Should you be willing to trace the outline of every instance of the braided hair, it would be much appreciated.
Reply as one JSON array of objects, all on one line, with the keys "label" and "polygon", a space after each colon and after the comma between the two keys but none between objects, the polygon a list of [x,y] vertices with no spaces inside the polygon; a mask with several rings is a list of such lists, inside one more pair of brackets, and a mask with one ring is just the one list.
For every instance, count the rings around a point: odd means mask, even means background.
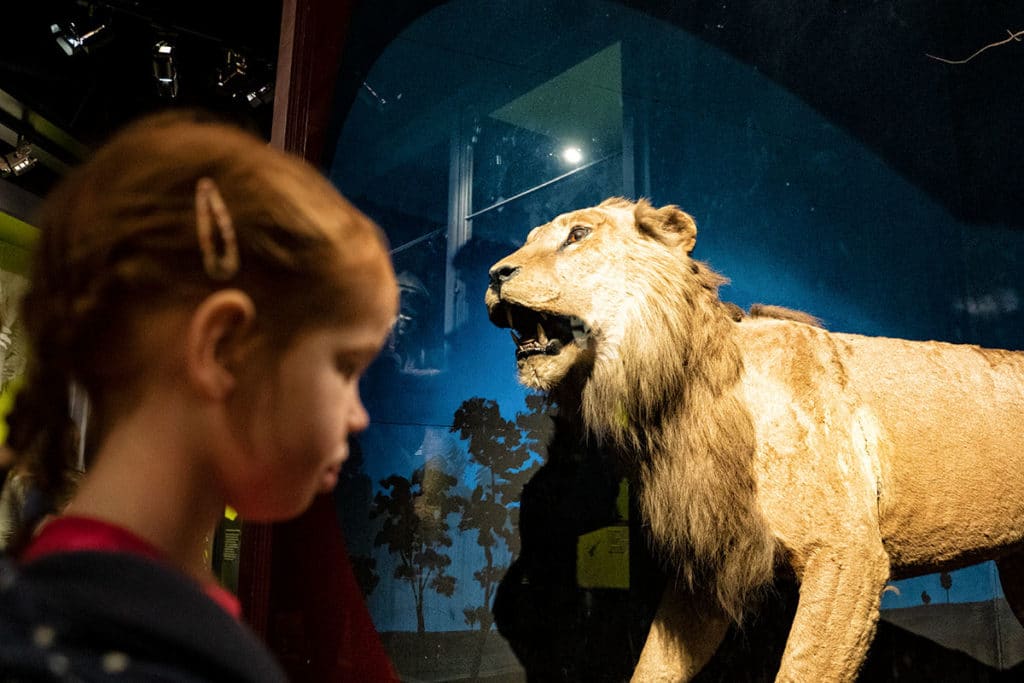
[{"label": "braided hair", "polygon": [[[273,149],[253,135],[195,113],[171,112],[148,116],[118,134],[63,180],[45,203],[38,221],[41,236],[35,250],[30,284],[22,302],[22,317],[30,347],[26,379],[9,416],[8,448],[13,452],[14,466],[31,473],[35,486],[54,500],[69,495],[78,459],[77,431],[70,413],[70,386],[79,385],[89,398],[91,411],[85,465],[113,422],[134,403],[147,353],[137,342],[147,313],[198,302],[221,287],[240,288],[255,301],[257,334],[267,349],[284,348],[298,332],[342,316],[353,294],[346,266],[387,250],[381,230],[342,198],[321,174],[303,161]],[[197,187],[216,187],[218,200],[230,215],[230,234],[221,227],[217,245],[197,232]],[[210,271],[210,249],[237,249],[232,269]]]}]

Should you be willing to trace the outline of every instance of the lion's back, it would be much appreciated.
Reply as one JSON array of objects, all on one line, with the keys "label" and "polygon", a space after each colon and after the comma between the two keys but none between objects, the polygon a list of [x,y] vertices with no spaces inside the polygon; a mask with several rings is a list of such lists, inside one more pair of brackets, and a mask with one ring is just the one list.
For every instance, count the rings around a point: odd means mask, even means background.
[{"label": "lion's back", "polygon": [[950,550],[949,561],[992,542],[990,531],[971,521],[990,519],[992,504],[1003,505],[1001,516],[1024,523],[1024,503],[1008,505],[1006,501],[1024,501],[1019,494],[1024,488],[1024,440],[1017,427],[1024,419],[1024,353],[939,342],[833,333],[791,321],[763,319],[737,323],[737,340],[744,358],[744,397],[757,426],[761,457],[780,453],[797,462],[762,462],[762,471],[791,470],[790,477],[817,477],[824,490],[836,490],[851,473],[850,464],[862,461],[874,480],[882,534],[897,573],[908,573],[934,559],[934,540],[937,526]]}]

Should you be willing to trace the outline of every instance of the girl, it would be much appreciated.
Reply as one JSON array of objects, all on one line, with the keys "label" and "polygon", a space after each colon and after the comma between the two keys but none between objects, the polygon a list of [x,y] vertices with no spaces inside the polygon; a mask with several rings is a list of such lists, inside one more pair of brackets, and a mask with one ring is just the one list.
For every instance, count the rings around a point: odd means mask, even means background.
[{"label": "girl", "polygon": [[[347,454],[348,437],[369,424],[358,394],[358,380],[384,343],[397,313],[398,291],[382,232],[309,166],[232,127],[179,114],[163,114],[141,121],[118,135],[66,179],[44,206],[31,286],[23,302],[23,318],[33,351],[26,381],[9,420],[8,445],[19,469],[27,468],[50,500],[69,500],[59,516],[50,518],[21,551],[17,561],[0,566],[0,679],[83,680],[114,673],[122,680],[276,681],[284,678],[271,657],[236,619],[238,602],[216,584],[204,553],[227,504],[249,521],[285,520],[304,511],[317,493],[332,490]],[[76,448],[76,426],[69,416],[69,389],[83,389],[91,407],[83,449]],[[86,472],[71,492],[70,479],[78,468]]]}]

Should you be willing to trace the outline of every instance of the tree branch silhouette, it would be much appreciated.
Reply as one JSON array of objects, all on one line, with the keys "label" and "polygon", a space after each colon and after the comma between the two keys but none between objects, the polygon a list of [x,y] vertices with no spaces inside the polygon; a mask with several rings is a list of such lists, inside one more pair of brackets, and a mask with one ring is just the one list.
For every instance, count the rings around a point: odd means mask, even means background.
[{"label": "tree branch silhouette", "polygon": [[949,64],[958,65],[967,63],[988,49],[1006,44],[1012,41],[1020,42],[1024,34],[1024,30],[1014,32],[1008,31],[1009,37],[1003,40],[991,43],[979,49],[967,58],[959,60],[953,60],[925,53],[927,57]]}]

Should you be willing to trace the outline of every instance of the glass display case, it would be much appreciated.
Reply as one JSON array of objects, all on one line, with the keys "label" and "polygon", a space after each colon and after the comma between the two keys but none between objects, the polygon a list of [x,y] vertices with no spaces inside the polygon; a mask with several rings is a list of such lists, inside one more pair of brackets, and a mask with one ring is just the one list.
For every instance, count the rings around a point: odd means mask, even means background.
[{"label": "glass display case", "polygon": [[[1024,348],[1024,210],[1020,65],[1024,18],[1007,3],[875,3],[763,4],[455,0],[430,5],[381,49],[357,38],[383,20],[369,11],[356,15],[339,83],[328,170],[334,184],[387,231],[402,290],[402,312],[391,341],[363,383],[372,423],[335,494],[337,509],[373,618],[405,680],[627,680],[644,639],[664,575],[646,547],[629,488],[583,456],[555,465],[547,456],[552,424],[543,401],[517,384],[513,341],[489,323],[483,301],[490,265],[523,243],[528,231],[562,213],[618,196],[678,204],[696,218],[698,233],[695,255],[731,279],[721,297],[738,305],[777,304],[813,313],[831,330],[1012,349]],[[989,563],[891,583],[882,598],[882,623],[862,676],[864,680],[1008,681],[1024,672],[1024,632],[1004,602],[994,567]],[[782,583],[754,619],[761,627],[733,635],[703,680],[772,680],[791,616],[793,588]],[[627,565],[588,583],[577,549],[580,537],[615,527],[626,531]],[[544,585],[515,583],[523,561],[544,565]]]}]

